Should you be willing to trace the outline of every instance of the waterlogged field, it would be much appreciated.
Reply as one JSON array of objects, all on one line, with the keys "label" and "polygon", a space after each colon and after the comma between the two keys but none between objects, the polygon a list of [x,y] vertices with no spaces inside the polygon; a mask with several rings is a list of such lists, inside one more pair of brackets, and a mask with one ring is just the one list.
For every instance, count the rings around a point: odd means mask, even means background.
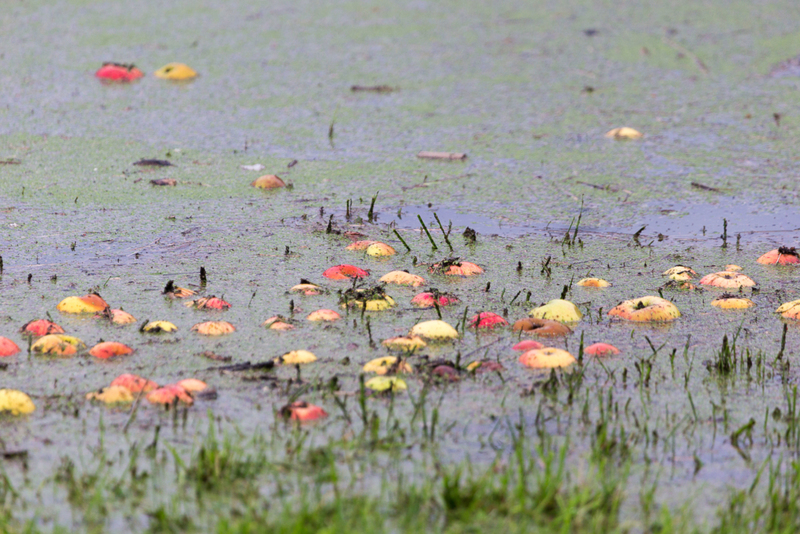
[{"label": "waterlogged field", "polygon": [[[798,9],[792,2],[668,2],[645,8],[634,2],[366,3],[175,3],[165,6],[78,1],[11,3],[0,11],[0,331],[22,350],[0,360],[0,388],[24,391],[36,406],[28,415],[0,415],[0,530],[11,532],[406,532],[713,532],[796,531],[800,525],[800,413],[797,406],[797,365],[800,322],[774,312],[781,304],[799,299],[798,267],[756,263],[768,250],[799,244],[797,76],[792,63],[775,66],[796,54]],[[140,394],[112,405],[86,398],[126,372],[166,385],[197,378],[210,387],[163,406]],[[553,298],[570,300],[583,315],[567,335],[545,338],[511,329],[511,325]],[[70,356],[41,355],[19,329],[30,321],[49,318],[87,346]],[[682,314],[670,322],[634,323],[608,314],[620,302],[650,295],[669,299]],[[418,287],[383,285],[396,305],[380,312],[352,306],[352,288],[373,288],[390,271],[407,271],[426,280]],[[61,300],[93,292],[136,318],[129,326],[56,309]],[[438,318],[453,326],[458,336],[404,354],[381,343]],[[566,368],[532,369],[521,364],[515,345],[527,339],[568,351],[577,360]],[[146,75],[134,83],[103,84],[93,76],[103,61],[134,62]],[[757,285],[726,290],[698,284],[698,278],[735,264]],[[390,354],[401,361],[385,370],[407,387],[377,391],[364,364]],[[186,62],[200,76],[178,84],[152,75],[170,61]],[[459,301],[426,310],[412,305],[412,298],[431,287]],[[482,274],[455,277],[433,267],[453,257],[479,265]],[[355,240],[384,241],[398,253],[381,258],[345,248]],[[283,409],[297,401],[319,406],[328,416],[300,423]],[[671,284],[663,272],[679,264],[694,268],[696,290]],[[101,341],[125,344],[135,352],[102,360],[87,352]],[[331,280],[322,273],[342,263],[370,271],[362,280]],[[755,303],[747,309],[720,309],[710,303],[726,291]],[[191,329],[206,321],[228,321],[236,330],[207,337]],[[214,295],[232,306],[224,311],[189,308],[185,302]],[[249,184],[263,174],[278,174],[290,187],[262,191]],[[471,317],[492,311],[510,324],[474,329]],[[641,140],[617,141],[603,135],[621,125],[642,131]],[[465,160],[419,160],[419,151],[466,152]],[[596,342],[614,344],[620,354],[593,358],[583,350]],[[169,281],[198,295],[178,300],[162,293]],[[170,321],[176,332],[142,333],[147,321]],[[335,310],[342,317],[329,323],[306,320],[318,309]],[[317,360],[296,365],[280,357],[301,349]],[[304,279],[320,287],[317,295],[289,291]],[[577,285],[588,276],[611,282],[605,289]],[[132,165],[143,158],[169,160],[172,167]],[[280,331],[263,324],[276,316],[294,328]],[[351,91],[353,86],[387,86],[380,91]]]}]

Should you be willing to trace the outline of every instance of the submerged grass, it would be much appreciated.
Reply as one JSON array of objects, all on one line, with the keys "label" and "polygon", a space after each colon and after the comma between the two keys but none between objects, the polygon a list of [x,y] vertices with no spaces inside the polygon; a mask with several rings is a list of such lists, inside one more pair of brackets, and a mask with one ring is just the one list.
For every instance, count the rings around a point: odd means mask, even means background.
[{"label": "submerged grass", "polygon": [[[784,384],[781,404],[768,411],[762,425],[753,418],[737,424],[724,400],[715,404],[711,420],[704,419],[700,391],[685,390],[693,416],[674,408],[659,416],[660,407],[649,397],[666,384],[662,374],[676,368],[675,349],[670,357],[657,357],[661,348],[651,344],[651,353],[633,362],[634,381],[616,375],[616,370],[587,361],[570,372],[552,372],[525,393],[532,411],[520,411],[518,420],[502,417],[475,437],[488,446],[480,458],[452,461],[446,452],[455,424],[439,414],[446,386],[427,383],[418,394],[409,393],[410,406],[395,396],[369,398],[363,389],[349,409],[346,395],[340,403],[346,424],[304,426],[276,421],[266,433],[245,433],[230,423],[224,431],[210,410],[202,439],[191,448],[163,437],[134,442],[122,449],[109,444],[116,432],[107,428],[84,460],[64,456],[53,474],[34,487],[12,462],[4,462],[0,486],[0,529],[4,532],[105,532],[122,521],[126,531],[251,533],[260,532],[532,532],[790,532],[800,524],[800,464],[795,459],[763,459],[747,489],[730,489],[714,520],[696,524],[691,499],[678,508],[659,504],[662,476],[650,466],[676,460],[676,450],[691,451],[693,475],[704,472],[708,459],[697,448],[713,425],[748,465],[758,457],[760,443],[791,458],[800,450],[800,426],[796,385]],[[724,396],[730,392],[732,378],[758,384],[737,355],[738,332],[731,344],[724,341],[711,366],[720,379],[706,383]],[[69,513],[48,513],[31,495],[45,495],[69,509]],[[339,391],[326,385],[327,396]]]},{"label": "submerged grass", "polygon": [[[560,443],[545,434],[532,439],[524,435],[524,421],[517,426],[510,449],[485,467],[466,462],[444,465],[436,446],[422,449],[417,460],[431,469],[412,469],[400,451],[389,455],[368,453],[372,438],[366,435],[352,443],[334,440],[319,448],[308,445],[306,432],[296,428],[283,429],[281,442],[261,440],[242,445],[236,432],[218,438],[212,421],[203,444],[189,457],[182,457],[173,447],[165,446],[172,454],[149,454],[139,457],[138,447],[131,448],[126,457],[113,460],[98,447],[94,461],[83,470],[65,458],[52,480],[65,491],[74,522],[69,528],[96,533],[108,528],[114,511],[128,510],[134,523],[152,532],[323,532],[470,532],[474,531],[609,532],[619,527],[619,516],[630,467],[629,462],[597,457],[585,459],[579,472],[569,468],[569,443]],[[3,531],[39,532],[37,521],[16,522],[10,506],[0,520]],[[357,473],[384,465],[385,473],[379,486],[359,490]],[[8,494],[6,481],[6,504],[14,505],[14,494]],[[356,452],[342,464],[342,454]],[[136,518],[137,508],[149,511]],[[211,496],[224,496],[223,505]]]},{"label": "submerged grass", "polygon": [[[652,494],[659,481],[638,487],[638,496],[631,495],[633,459],[612,447],[601,423],[592,455],[576,457],[570,443],[544,434],[526,435],[523,421],[510,427],[511,445],[488,465],[479,467],[469,461],[444,465],[435,446],[424,451],[417,460],[430,469],[410,469],[398,454],[357,454],[344,460],[344,451],[362,451],[366,441],[343,442],[335,439],[320,448],[307,445],[305,431],[296,428],[276,429],[281,435],[280,442],[260,439],[244,445],[234,430],[219,439],[213,421],[199,450],[184,458],[171,447],[172,454],[140,454],[136,446],[114,460],[98,445],[92,464],[81,469],[65,458],[51,480],[66,491],[72,522],[44,528],[40,519],[18,520],[17,496],[6,476],[0,477],[0,495],[4,504],[0,518],[1,532],[106,532],[114,522],[114,516],[125,510],[127,529],[154,533],[197,532],[238,533],[275,532],[285,533],[492,532],[610,533],[615,532],[792,532],[800,527],[800,461],[779,459],[764,461],[748,489],[732,490],[719,508],[715,525],[695,525],[686,509],[674,511],[657,506]],[[365,489],[352,475],[382,465],[385,472],[379,485]],[[638,501],[639,520],[622,520],[622,508]],[[222,503],[210,496],[225,496]],[[318,475],[330,469],[329,477]]]},{"label": "submerged grass", "polygon": [[[242,437],[228,434],[221,441],[217,438],[213,421],[213,414],[209,416],[210,426],[206,438],[195,455],[192,456],[190,463],[186,464],[174,448],[170,448],[180,475],[184,477],[192,484],[196,491],[231,491],[244,492],[254,490],[246,484],[254,479],[268,467],[262,449],[257,442],[250,444],[246,448],[241,446],[234,446],[233,441]],[[245,484],[245,488],[234,488],[241,484]]]},{"label": "submerged grass", "polygon": [[[226,313],[241,329],[233,343],[178,336],[142,339],[139,333],[77,318],[58,317],[83,337],[106,335],[139,344],[143,354],[131,360],[110,362],[14,360],[4,375],[10,381],[29,372],[37,410],[31,417],[8,422],[0,450],[29,447],[30,467],[13,458],[0,459],[6,478],[0,478],[4,529],[105,531],[124,523],[123,531],[194,532],[256,532],[260,527],[283,532],[519,531],[600,532],[688,531],[697,517],[704,533],[720,523],[714,513],[723,495],[740,490],[770,454],[796,455],[800,444],[800,425],[794,389],[795,330],[772,318],[771,293],[755,296],[761,306],[742,316],[706,312],[701,296],[681,292],[672,297],[686,314],[672,325],[633,326],[610,321],[601,313],[626,293],[660,283],[653,251],[636,248],[612,267],[593,261],[591,269],[601,275],[630,266],[650,273],[628,287],[593,293],[567,283],[580,267],[559,259],[560,242],[539,243],[535,258],[546,258],[541,265],[521,272],[517,241],[487,241],[457,248],[456,254],[485,263],[488,274],[475,280],[435,280],[466,299],[460,304],[422,312],[402,307],[383,314],[353,314],[345,321],[328,325],[297,324],[299,335],[279,336],[258,326],[260,319],[288,306],[299,316],[317,306],[336,306],[336,286],[314,298],[282,293],[308,271],[320,270],[324,263],[300,270],[281,242],[266,252],[287,266],[268,286],[234,286],[211,257],[205,260],[208,288],[225,286],[236,306]],[[521,337],[506,330],[473,333],[465,328],[470,309],[509,309],[508,317],[523,315],[538,302],[564,292],[589,312],[572,337],[550,341],[579,355],[586,343],[613,338],[624,355],[602,360],[585,357],[570,370],[539,373],[518,366],[511,347]],[[195,373],[219,390],[218,400],[200,399],[189,409],[162,411],[143,406],[134,414],[85,402],[78,390],[107,383],[116,366],[136,365],[162,382]],[[457,381],[439,380],[426,371],[405,375],[409,391],[386,396],[366,391],[360,365],[383,352],[378,341],[438,314],[463,332],[456,345],[432,346],[406,358],[418,372],[445,363],[454,368]],[[174,275],[157,271],[148,278],[131,275],[131,289],[105,274],[96,280],[119,302],[131,302],[160,317],[176,316],[184,329],[197,320],[197,313],[160,297],[163,282]],[[321,357],[302,369],[278,366],[262,374],[216,370],[218,364],[192,355],[208,349],[257,363],[303,343]],[[317,425],[299,426],[278,419],[278,407],[299,398],[322,405],[331,416]],[[322,227],[290,248],[302,255],[313,245],[328,247],[331,262],[344,243],[324,233]],[[583,251],[566,249],[577,262],[600,256],[609,246],[588,236]],[[31,285],[7,279],[10,301],[28,304]],[[462,370],[475,359],[500,363],[502,370],[483,374]],[[88,278],[64,273],[52,287],[65,293]],[[364,265],[377,270],[408,266],[408,258]],[[416,289],[389,287],[392,297],[409,300]],[[197,281],[198,263],[188,262],[183,283]],[[59,435],[66,446],[35,442],[35,436]],[[78,385],[65,384],[61,376],[82,376]],[[760,481],[752,498],[761,500],[766,490]],[[86,430],[85,435],[72,437],[77,424]],[[24,323],[19,312],[6,322]],[[742,508],[751,521],[756,509]],[[778,272],[769,284],[783,284]]]}]

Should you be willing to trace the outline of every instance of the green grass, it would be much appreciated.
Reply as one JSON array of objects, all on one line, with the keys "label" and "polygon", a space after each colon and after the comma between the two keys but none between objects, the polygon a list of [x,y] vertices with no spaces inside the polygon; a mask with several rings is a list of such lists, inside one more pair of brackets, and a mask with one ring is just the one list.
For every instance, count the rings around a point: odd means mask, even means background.
[{"label": "green grass", "polygon": [[[145,438],[114,454],[107,444],[108,429],[84,461],[77,462],[66,456],[36,492],[56,496],[70,511],[68,520],[54,518],[24,500],[25,488],[17,487],[4,470],[0,479],[0,532],[104,532],[122,519],[131,531],[247,533],[266,532],[294,533],[487,532],[603,533],[616,532],[793,532],[800,527],[800,462],[778,458],[762,462],[748,488],[730,490],[711,524],[694,524],[691,498],[678,508],[663,507],[656,498],[662,475],[648,468],[642,471],[639,454],[653,455],[671,436],[654,437],[661,426],[653,416],[627,427],[618,403],[619,391],[585,383],[584,371],[552,374],[539,403],[582,414],[574,424],[584,430],[589,447],[549,433],[539,417],[499,420],[505,445],[497,447],[493,460],[448,462],[433,434],[431,412],[437,409],[427,388],[416,398],[417,417],[397,416],[391,396],[385,400],[384,421],[362,396],[363,419],[354,418],[349,435],[315,439],[318,428],[279,423],[264,433],[246,434],[230,424],[222,431],[210,411],[205,437],[190,449]],[[785,410],[772,413],[782,444],[797,450],[796,387],[785,387]],[[762,435],[754,420],[730,433],[730,442],[745,454]],[[719,356],[735,349],[723,342]],[[735,364],[730,373],[746,373],[746,369]],[[380,477],[364,477],[368,473],[381,473]],[[698,460],[696,472],[704,468]]]},{"label": "green grass", "polygon": [[[113,516],[126,515],[133,530],[143,529],[155,533],[192,532],[245,533],[269,532],[292,533],[485,532],[605,533],[638,531],[657,532],[793,532],[800,524],[800,462],[779,460],[763,463],[750,489],[732,490],[710,529],[692,524],[688,510],[669,511],[652,500],[658,479],[632,492],[632,464],[626,436],[608,432],[607,423],[598,423],[592,453],[578,456],[570,443],[536,431],[531,436],[523,422],[509,423],[510,446],[487,465],[467,461],[445,465],[435,445],[423,449],[413,463],[426,469],[414,469],[401,452],[371,452],[369,433],[351,442],[332,440],[322,447],[308,444],[307,432],[292,426],[274,428],[281,438],[243,442],[241,432],[231,429],[220,436],[212,421],[202,444],[186,457],[168,445],[159,453],[134,447],[113,459],[100,445],[93,452],[92,461],[81,468],[65,457],[49,482],[62,489],[72,515],[72,524],[56,524],[46,528],[37,520],[16,520],[18,499],[6,476],[0,477],[0,496],[5,504],[0,520],[1,532],[37,532],[50,530],[105,532]],[[352,473],[384,469],[380,484],[365,488]],[[621,510],[635,502],[637,510],[623,522]]]}]

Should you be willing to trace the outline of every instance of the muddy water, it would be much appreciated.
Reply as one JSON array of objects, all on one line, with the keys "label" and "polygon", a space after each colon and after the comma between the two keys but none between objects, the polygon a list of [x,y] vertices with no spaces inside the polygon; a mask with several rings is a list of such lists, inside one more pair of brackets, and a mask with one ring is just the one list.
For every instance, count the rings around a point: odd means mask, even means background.
[{"label": "muddy water", "polygon": [[[131,8],[124,2],[63,1],[14,3],[0,13],[0,158],[14,158],[21,163],[0,165],[0,253],[4,262],[0,334],[26,346],[16,331],[24,322],[48,314],[90,345],[111,338],[137,347],[133,357],[100,363],[87,356],[58,360],[26,355],[11,357],[0,384],[29,391],[40,408],[32,417],[3,422],[3,446],[30,450],[30,472],[10,463],[6,469],[29,499],[65,456],[84,460],[101,435],[111,450],[127,450],[132,441],[149,440],[157,423],[166,442],[188,452],[207,428],[207,410],[250,435],[273,428],[273,408],[285,404],[296,369],[278,369],[278,385],[207,370],[217,364],[195,355],[209,349],[238,361],[266,361],[296,347],[315,351],[322,361],[301,370],[301,380],[339,378],[345,391],[357,390],[359,365],[385,352],[369,343],[406,332],[414,323],[437,315],[409,307],[414,289],[390,288],[399,309],[371,316],[370,331],[359,316],[329,326],[311,325],[303,317],[316,308],[336,308],[343,284],[325,283],[331,293],[313,300],[285,293],[301,276],[321,283],[324,268],[347,261],[372,270],[371,281],[392,269],[408,269],[460,297],[463,303],[442,313],[454,325],[465,311],[492,310],[518,319],[534,306],[566,293],[588,316],[561,345],[577,352],[580,338],[617,344],[624,356],[588,369],[587,400],[608,391],[674,441],[654,452],[637,443],[636,458],[653,458],[662,469],[657,501],[677,509],[691,492],[696,516],[710,521],[727,485],[748,487],[783,423],[769,420],[746,460],[725,440],[732,430],[786,403],[779,373],[771,366],[763,379],[719,385],[702,365],[719,349],[722,334],[741,331],[739,344],[772,360],[780,348],[782,323],[771,313],[781,302],[798,298],[796,271],[758,266],[754,258],[778,244],[798,245],[796,77],[767,77],[774,64],[796,54],[796,6],[790,2],[670,4],[644,9],[634,2],[370,3],[179,3]],[[496,450],[466,436],[490,433],[498,418],[521,411],[532,423],[541,398],[520,395],[543,378],[517,365],[511,332],[467,335],[454,346],[431,347],[424,356],[454,358],[457,352],[501,360],[507,373],[440,388],[442,427],[456,424],[439,439],[448,460],[491,461]],[[708,305],[716,293],[668,294],[685,315],[670,327],[638,327],[612,322],[602,313],[624,299],[658,292],[664,269],[685,262],[704,274],[735,262],[760,283],[753,310],[726,314]],[[150,406],[136,413],[86,404],[82,397],[122,372],[136,372],[163,383],[194,375],[216,386],[220,397],[189,409],[185,428]],[[152,337],[54,311],[59,299],[94,288],[139,319],[169,319],[180,327],[177,335]],[[195,285],[201,264],[209,271],[209,290],[235,305],[224,317],[239,329],[226,339],[204,339],[188,330],[208,316],[160,296],[166,280]],[[573,440],[576,463],[590,447],[575,410],[561,401],[548,408],[550,433]],[[425,264],[452,254],[486,266],[484,277],[454,280],[428,274]],[[149,75],[131,86],[103,85],[92,74],[104,60],[133,61]],[[402,253],[385,261],[344,251],[346,230],[385,240]],[[259,162],[294,185],[291,190],[266,193],[248,187],[257,174],[239,167]],[[193,82],[172,85],[148,74],[168,61],[185,61],[201,73]],[[54,490],[22,515],[47,508],[47,518],[63,523],[71,516],[62,494]],[[432,223],[433,211],[458,234],[468,225],[479,233],[475,246],[453,237],[452,253]],[[660,345],[651,387],[634,387],[634,364],[651,354]],[[276,334],[259,326],[269,315],[290,314],[292,300],[298,329]],[[615,142],[602,137],[608,129],[626,124],[646,133],[641,141]],[[313,440],[340,436],[348,424],[338,415],[313,430]],[[464,151],[466,161],[431,161],[415,158],[419,150]],[[615,285],[605,292],[589,291],[570,284],[587,275],[603,276]],[[140,158],[168,158],[176,166],[152,171],[131,165]],[[399,90],[383,94],[350,92],[350,85],[387,84]],[[564,245],[563,235],[580,214],[579,245]],[[799,331],[790,324],[785,357],[795,360]],[[418,214],[430,226],[438,250],[419,231]],[[334,413],[337,405],[321,392],[308,396]],[[366,212],[376,192],[377,223],[369,223]],[[389,226],[399,229],[412,250],[407,255]],[[154,178],[174,178],[177,187],[153,187]],[[394,411],[411,412],[409,398],[400,397]],[[510,442],[502,429],[494,437],[502,451]],[[724,218],[728,221],[728,248],[720,248]],[[412,393],[424,387],[423,379],[410,378]],[[631,501],[646,478],[631,484]],[[376,399],[374,408],[384,414],[388,403]],[[346,201],[353,201],[352,218],[345,219]],[[549,255],[552,274],[541,269]],[[695,455],[705,464],[696,475]],[[638,242],[631,235],[646,225]],[[637,460],[636,475],[648,470]],[[154,495],[144,508],[160,504]]]}]

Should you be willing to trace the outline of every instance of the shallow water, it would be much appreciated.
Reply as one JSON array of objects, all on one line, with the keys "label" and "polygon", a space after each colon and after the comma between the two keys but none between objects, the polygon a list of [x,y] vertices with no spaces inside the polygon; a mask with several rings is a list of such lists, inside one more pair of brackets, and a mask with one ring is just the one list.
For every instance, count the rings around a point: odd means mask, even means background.
[{"label": "shallow water", "polygon": [[[469,228],[488,236],[519,237],[534,234],[562,237],[567,230],[574,231],[576,223],[580,234],[613,236],[632,235],[644,227],[640,238],[649,240],[655,236],[660,242],[670,238],[674,241],[702,243],[711,246],[720,246],[727,222],[728,239],[732,242],[740,235],[740,242],[775,243],[797,243],[800,238],[800,220],[797,207],[782,205],[768,207],[742,202],[732,198],[722,198],[717,204],[696,204],[683,202],[655,201],[645,202],[643,207],[653,209],[653,214],[636,219],[628,225],[612,227],[598,227],[579,224],[576,217],[569,221],[572,227],[562,222],[528,220],[527,224],[520,225],[476,213],[467,213],[452,204],[441,203],[419,206],[404,206],[379,211],[376,220],[396,228],[422,230],[417,217],[421,216],[427,227],[440,233],[439,221],[446,230],[451,226],[458,234]],[[483,206],[481,212],[492,213],[491,207]],[[586,218],[591,216],[587,211]]]},{"label": "shallow water", "polygon": [[[58,360],[25,355],[10,358],[0,385],[29,391],[39,408],[32,417],[4,422],[3,446],[29,450],[29,470],[2,461],[28,503],[20,515],[68,525],[74,518],[61,489],[41,497],[36,490],[65,456],[89,462],[100,436],[113,454],[148,440],[159,423],[163,440],[186,454],[202,439],[210,414],[249,436],[274,429],[275,412],[295,390],[296,369],[277,369],[278,381],[253,381],[207,369],[219,364],[195,355],[209,349],[240,361],[264,361],[301,346],[317,353],[320,363],[302,369],[300,378],[310,382],[338,377],[345,393],[357,390],[360,364],[385,353],[369,343],[406,332],[413,323],[437,314],[409,307],[414,288],[389,288],[400,304],[393,312],[354,317],[326,327],[302,319],[316,307],[335,308],[345,283],[325,283],[331,292],[315,300],[285,293],[303,277],[322,284],[321,271],[340,262],[372,269],[372,280],[393,269],[409,269],[463,300],[442,314],[453,325],[467,312],[507,310],[511,321],[564,292],[588,315],[560,345],[577,352],[580,341],[613,341],[624,353],[601,367],[590,363],[580,401],[521,395],[546,378],[518,366],[510,332],[465,335],[455,346],[432,347],[422,356],[455,358],[457,353],[501,360],[507,372],[436,389],[444,429],[439,443],[446,461],[492,462],[497,451],[484,440],[493,427],[495,448],[508,452],[510,431],[495,421],[522,413],[531,425],[540,406],[548,413],[547,431],[573,444],[569,457],[581,460],[591,445],[592,422],[582,423],[578,403],[586,401],[589,420],[598,418],[597,398],[612,392],[618,403],[638,416],[627,518],[636,516],[637,491],[646,485],[651,460],[661,469],[656,502],[677,510],[696,494],[691,514],[710,523],[729,486],[749,487],[763,458],[792,450],[774,443],[786,424],[763,418],[776,407],[786,410],[784,385],[796,383],[794,366],[785,376],[769,365],[764,378],[719,381],[702,366],[719,348],[722,335],[741,330],[741,345],[772,360],[780,347],[783,324],[772,312],[781,302],[798,298],[797,272],[756,265],[755,258],[776,245],[797,245],[800,234],[796,149],[800,119],[792,114],[800,78],[766,76],[775,64],[796,54],[795,5],[789,1],[640,5],[635,2],[365,3],[317,3],[187,2],[131,8],[128,2],[63,1],[14,3],[0,13],[0,157],[20,162],[0,165],[0,255],[3,259],[1,333],[25,347],[17,328],[47,313],[89,344],[113,338],[138,348],[133,357],[100,363],[87,356]],[[658,292],[665,268],[688,263],[703,274],[735,262],[760,283],[753,310],[727,314],[708,305],[716,293],[665,293],[685,315],[664,328],[613,323],[602,313],[627,298]],[[83,396],[123,372],[137,372],[164,383],[194,375],[217,387],[219,399],[200,401],[188,411],[186,428],[151,406],[136,413],[130,434],[120,431],[132,414],[87,403]],[[181,328],[177,336],[145,337],[133,327],[121,328],[56,313],[59,299],[92,288],[139,319],[170,319]],[[200,265],[209,270],[209,290],[235,305],[224,314],[203,314],[159,295],[167,280],[195,286]],[[104,60],[135,61],[149,76],[129,85],[102,85],[92,75]],[[426,265],[450,255],[480,263],[488,272],[475,280],[429,275]],[[400,254],[380,261],[345,251],[344,230],[389,242]],[[183,60],[201,72],[191,83],[171,84],[149,75],[163,63]],[[239,167],[258,162],[294,185],[291,190],[262,192],[248,185],[260,174]],[[221,315],[239,329],[226,339],[204,339],[188,331],[194,323]],[[758,418],[758,437],[745,460],[726,438],[752,417]],[[339,437],[352,427],[340,414],[308,431],[315,444]],[[268,317],[295,312],[296,331],[276,334],[259,326]],[[651,387],[635,383],[636,365],[651,354],[660,345]],[[617,142],[602,137],[608,129],[627,124],[646,133],[641,141]],[[420,150],[466,151],[465,161],[430,161],[415,157]],[[614,286],[600,293],[575,286],[573,282],[590,275],[607,278]],[[136,512],[138,529],[165,497],[153,494]],[[152,170],[131,165],[141,158],[168,158],[176,166]],[[399,90],[380,94],[349,91],[351,85],[389,84]],[[795,362],[799,331],[791,322],[785,356]],[[331,394],[311,390],[307,398],[337,413]],[[450,251],[432,215],[453,226]],[[396,411],[406,418],[413,408],[408,396],[398,396]],[[467,245],[459,234],[468,226],[479,232],[476,245]],[[433,252],[416,216],[422,217],[440,248]],[[580,216],[579,244],[563,243]],[[389,410],[386,399],[372,399],[372,407],[384,417]],[[649,445],[654,427],[673,441]],[[177,187],[153,187],[154,178],[174,178]],[[423,378],[411,377],[412,395],[426,387]],[[408,254],[391,229],[397,228],[412,250]],[[375,224],[366,213],[377,192]],[[722,248],[723,219],[727,221],[728,247]],[[378,471],[367,473],[365,485],[380,479]],[[409,465],[425,449],[414,444]],[[696,474],[695,455],[705,464]]]}]

